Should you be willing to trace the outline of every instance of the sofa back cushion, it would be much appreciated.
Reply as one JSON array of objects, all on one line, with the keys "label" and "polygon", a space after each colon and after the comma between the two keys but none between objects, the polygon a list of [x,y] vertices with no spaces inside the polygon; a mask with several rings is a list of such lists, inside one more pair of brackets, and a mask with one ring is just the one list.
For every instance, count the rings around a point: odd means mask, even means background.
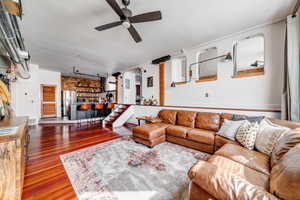
[{"label": "sofa back cushion", "polygon": [[231,120],[236,121],[246,120],[252,123],[258,122],[260,124],[261,121],[265,119],[265,116],[254,116],[238,115],[234,114],[233,117],[233,119]]},{"label": "sofa back cushion", "polygon": [[270,181],[270,192],[272,193],[281,199],[300,199],[300,183],[299,179],[300,175],[300,144],[298,144],[287,152],[276,165],[272,168],[271,172]]},{"label": "sofa back cushion", "polygon": [[290,131],[281,138],[277,143],[274,148],[272,152],[271,159],[271,166],[273,166],[278,163],[281,159],[287,152],[298,144],[300,144],[300,130],[297,130],[295,129]]},{"label": "sofa back cushion", "polygon": [[176,124],[177,110],[161,110],[158,115],[158,117],[162,120],[163,120],[164,123],[166,123],[174,125]]},{"label": "sofa back cushion", "polygon": [[220,115],[220,128],[222,126],[225,121],[225,119],[228,120],[232,120],[234,115],[232,114],[227,113],[223,113],[221,114]]},{"label": "sofa back cushion", "polygon": [[195,120],[197,112],[196,114],[196,112],[188,111],[178,111],[177,114],[177,125],[193,128],[194,128]]},{"label": "sofa back cushion", "polygon": [[220,115],[217,113],[210,113],[204,112],[201,112],[197,113],[195,124],[195,128],[203,129],[208,130],[209,130],[217,132],[219,130],[220,124]]},{"label": "sofa back cushion", "polygon": [[298,122],[289,121],[277,119],[275,118],[268,118],[272,123],[282,126],[292,129],[300,129],[300,123]]}]

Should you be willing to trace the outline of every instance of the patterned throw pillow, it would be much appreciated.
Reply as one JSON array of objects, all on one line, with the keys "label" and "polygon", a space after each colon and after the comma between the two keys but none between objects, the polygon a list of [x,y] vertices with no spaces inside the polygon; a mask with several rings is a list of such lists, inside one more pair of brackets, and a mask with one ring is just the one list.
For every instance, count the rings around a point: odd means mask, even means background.
[{"label": "patterned throw pillow", "polygon": [[246,148],[252,150],[254,149],[256,138],[259,129],[259,125],[256,121],[256,123],[250,123],[249,121],[245,121],[240,127],[237,132],[236,134],[236,138],[238,142],[239,142]]},{"label": "patterned throw pillow", "polygon": [[255,144],[255,148],[260,152],[267,154],[267,155],[271,155],[272,152],[277,143],[290,129],[285,127],[280,126],[272,123],[272,122],[267,119],[264,119],[261,123]]}]

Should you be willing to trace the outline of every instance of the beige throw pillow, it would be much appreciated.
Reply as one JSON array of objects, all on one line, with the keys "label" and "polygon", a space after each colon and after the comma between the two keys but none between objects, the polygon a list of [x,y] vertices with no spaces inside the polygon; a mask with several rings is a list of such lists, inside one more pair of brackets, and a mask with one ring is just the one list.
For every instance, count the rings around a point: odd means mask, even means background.
[{"label": "beige throw pillow", "polygon": [[255,147],[258,151],[268,155],[272,155],[271,154],[277,142],[291,129],[274,124],[267,119],[264,119],[260,124],[259,130],[255,144]]},{"label": "beige throw pillow", "polygon": [[235,138],[237,131],[240,127],[245,121],[246,120],[240,121],[234,121],[225,119],[223,124],[218,133],[216,134],[222,136],[228,139],[235,141]]},{"label": "beige throw pillow", "polygon": [[256,137],[259,129],[259,125],[257,122],[253,123],[248,122],[250,121],[245,121],[240,127],[237,132],[236,134],[236,138],[238,142],[239,142],[246,148],[252,150],[254,149]]}]

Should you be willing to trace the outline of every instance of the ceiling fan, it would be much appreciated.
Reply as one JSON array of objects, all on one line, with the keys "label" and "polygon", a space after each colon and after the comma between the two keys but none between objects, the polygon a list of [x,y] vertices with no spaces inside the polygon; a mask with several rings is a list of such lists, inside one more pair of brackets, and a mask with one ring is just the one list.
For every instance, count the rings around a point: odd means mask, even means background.
[{"label": "ceiling fan", "polygon": [[112,8],[119,16],[120,17],[120,21],[115,22],[100,26],[95,28],[95,29],[99,31],[103,31],[117,26],[121,25],[127,29],[133,38],[137,43],[142,41],[141,37],[133,25],[135,23],[141,23],[155,21],[160,20],[162,19],[162,15],[160,11],[156,11],[142,14],[138,15],[132,16],[132,12],[128,7],[130,3],[130,0],[122,0],[123,5],[125,6],[124,8],[120,8],[120,7],[116,1],[117,0],[106,0],[107,2]]}]

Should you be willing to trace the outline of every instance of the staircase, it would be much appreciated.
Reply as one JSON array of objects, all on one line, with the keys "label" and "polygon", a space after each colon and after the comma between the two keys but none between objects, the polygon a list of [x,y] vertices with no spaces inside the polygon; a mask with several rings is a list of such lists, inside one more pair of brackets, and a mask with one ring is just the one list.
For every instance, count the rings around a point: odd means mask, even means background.
[{"label": "staircase", "polygon": [[[132,109],[128,109],[130,108],[130,105],[116,105],[116,106],[111,113],[111,114],[106,117],[103,122],[103,127],[117,127],[121,126],[133,115],[132,110]],[[132,111],[130,112],[129,112],[130,110]]]}]

